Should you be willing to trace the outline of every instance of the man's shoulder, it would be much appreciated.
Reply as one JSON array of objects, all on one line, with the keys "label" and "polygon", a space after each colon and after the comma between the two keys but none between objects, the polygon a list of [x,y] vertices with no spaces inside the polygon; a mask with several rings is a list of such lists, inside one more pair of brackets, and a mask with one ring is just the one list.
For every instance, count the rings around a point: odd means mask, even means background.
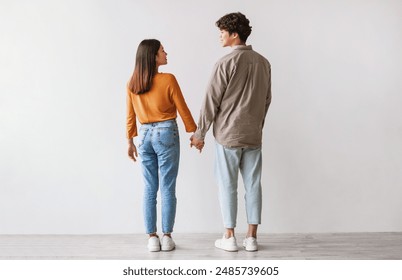
[{"label": "man's shoulder", "polygon": [[230,69],[230,66],[236,65],[240,61],[251,60],[255,61],[256,59],[261,62],[265,64],[269,67],[271,66],[270,63],[267,58],[258,52],[251,48],[249,49],[243,49],[235,50],[225,55],[218,60],[215,65],[216,68],[226,68],[227,65]]},{"label": "man's shoulder", "polygon": [[256,57],[260,59],[264,60],[268,62],[268,60],[265,56],[253,49],[251,49],[246,52],[243,53],[245,54]]},{"label": "man's shoulder", "polygon": [[236,65],[238,60],[241,55],[242,54],[236,51],[231,51],[231,52],[221,57],[215,64],[215,68],[226,69],[230,69],[235,65]]},{"label": "man's shoulder", "polygon": [[225,64],[232,60],[236,55],[235,53],[231,52],[221,57],[216,63],[217,64]]},{"label": "man's shoulder", "polygon": [[264,56],[258,52],[251,48],[249,49],[237,49],[225,55],[218,60],[218,63],[224,63],[230,61],[239,57],[246,56],[252,56],[257,57],[268,62],[268,59]]}]

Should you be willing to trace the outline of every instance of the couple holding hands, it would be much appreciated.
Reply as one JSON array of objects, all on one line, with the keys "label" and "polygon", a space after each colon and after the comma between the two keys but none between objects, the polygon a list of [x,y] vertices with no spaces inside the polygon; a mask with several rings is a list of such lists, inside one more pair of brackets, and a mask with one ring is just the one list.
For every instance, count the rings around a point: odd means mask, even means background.
[{"label": "couple holding hands", "polygon": [[[193,132],[190,145],[195,147],[201,152],[204,146],[204,138],[212,123],[215,140],[215,171],[216,181],[219,188],[219,198],[225,232],[223,236],[214,243],[217,248],[228,251],[238,251],[235,233],[237,214],[237,186],[239,170],[242,176],[245,188],[245,199],[248,228],[243,244],[246,251],[258,251],[257,236],[257,229],[261,221],[262,197],[261,183],[262,163],[262,132],[266,115],[271,101],[271,66],[267,59],[253,50],[246,42],[252,30],[248,20],[242,13],[232,13],[221,17],[215,24],[220,30],[220,40],[223,47],[230,46],[233,51],[220,59],[215,65],[201,109],[197,127],[190,112],[174,75],[159,72],[159,66],[167,64],[167,54],[159,41],[154,39],[144,40],[138,46],[134,71],[127,87],[127,122],[128,154],[131,159],[136,161],[139,154],[144,182],[144,199],[143,208],[146,233],[149,234],[148,251],[170,251],[176,247],[172,237],[177,202],[175,193],[180,154],[179,134],[176,119],[178,111],[183,121],[186,132]],[[162,239],[157,235],[156,216],[157,191],[161,189]],[[137,132],[136,119],[142,124]],[[135,136],[137,147],[132,140]]]}]

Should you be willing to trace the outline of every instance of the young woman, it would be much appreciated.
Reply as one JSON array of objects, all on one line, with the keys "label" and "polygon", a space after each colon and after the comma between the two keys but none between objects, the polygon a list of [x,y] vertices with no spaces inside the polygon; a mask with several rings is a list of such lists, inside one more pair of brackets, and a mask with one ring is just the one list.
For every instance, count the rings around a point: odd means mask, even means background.
[{"label": "young woman", "polygon": [[[176,208],[176,200],[175,189],[179,165],[180,149],[178,129],[176,119],[178,111],[184,123],[186,132],[192,132],[196,131],[196,125],[183,97],[182,92],[173,74],[159,73],[159,66],[167,64],[167,54],[159,41],[154,39],[141,41],[137,50],[134,72],[127,86],[127,122],[128,156],[135,161],[140,154],[144,185],[144,217],[146,232],[149,236],[148,243],[148,251],[169,251],[175,249],[175,244],[171,236],[175,220]],[[159,187],[161,191],[162,209],[162,228],[163,236],[161,240],[157,234],[157,215],[156,211],[157,195]],[[136,117],[142,125],[137,135]],[[132,139],[138,135],[136,147]]]}]

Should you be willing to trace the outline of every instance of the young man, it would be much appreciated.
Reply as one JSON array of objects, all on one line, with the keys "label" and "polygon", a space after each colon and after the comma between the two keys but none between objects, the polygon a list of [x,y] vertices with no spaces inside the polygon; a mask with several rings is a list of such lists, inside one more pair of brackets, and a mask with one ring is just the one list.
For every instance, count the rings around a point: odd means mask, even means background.
[{"label": "young man", "polygon": [[220,40],[223,47],[229,46],[233,49],[231,53],[221,58],[215,65],[201,110],[197,130],[191,138],[191,144],[201,151],[204,145],[204,138],[212,123],[214,136],[216,140],[215,174],[219,189],[219,197],[224,225],[226,231],[223,237],[215,242],[215,247],[228,251],[238,251],[234,230],[236,226],[237,212],[237,186],[239,170],[242,176],[245,188],[245,198],[248,226],[248,232],[243,244],[247,251],[258,251],[257,238],[257,228],[261,221],[262,196],[261,185],[262,159],[261,147],[262,143],[262,133],[265,117],[271,101],[271,69],[269,61],[253,50],[251,45],[247,46],[246,41],[251,32],[251,27],[247,18],[242,13],[231,13],[220,18],[216,23],[221,32]]}]

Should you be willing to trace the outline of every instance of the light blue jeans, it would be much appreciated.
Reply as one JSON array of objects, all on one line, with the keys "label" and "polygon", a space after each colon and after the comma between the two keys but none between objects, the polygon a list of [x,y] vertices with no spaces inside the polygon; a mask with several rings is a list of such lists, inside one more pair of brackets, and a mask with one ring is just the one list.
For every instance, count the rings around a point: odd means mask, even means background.
[{"label": "light blue jeans", "polygon": [[225,228],[235,228],[237,218],[238,174],[240,170],[242,176],[245,189],[245,200],[247,219],[248,224],[261,224],[262,196],[261,178],[262,166],[262,158],[261,147],[255,148],[232,148],[223,146],[216,142],[215,171],[215,175],[219,190],[219,197],[223,220]]},{"label": "light blue jeans", "polygon": [[176,212],[176,180],[178,173],[180,153],[180,148],[178,128],[175,120],[169,120],[167,121],[145,124],[140,127],[137,143],[138,151],[141,161],[144,183],[144,188],[143,209],[145,226],[147,235],[148,234],[157,232],[157,193],[160,186],[161,192],[162,210],[162,229],[163,233],[172,233],[174,224]]}]

